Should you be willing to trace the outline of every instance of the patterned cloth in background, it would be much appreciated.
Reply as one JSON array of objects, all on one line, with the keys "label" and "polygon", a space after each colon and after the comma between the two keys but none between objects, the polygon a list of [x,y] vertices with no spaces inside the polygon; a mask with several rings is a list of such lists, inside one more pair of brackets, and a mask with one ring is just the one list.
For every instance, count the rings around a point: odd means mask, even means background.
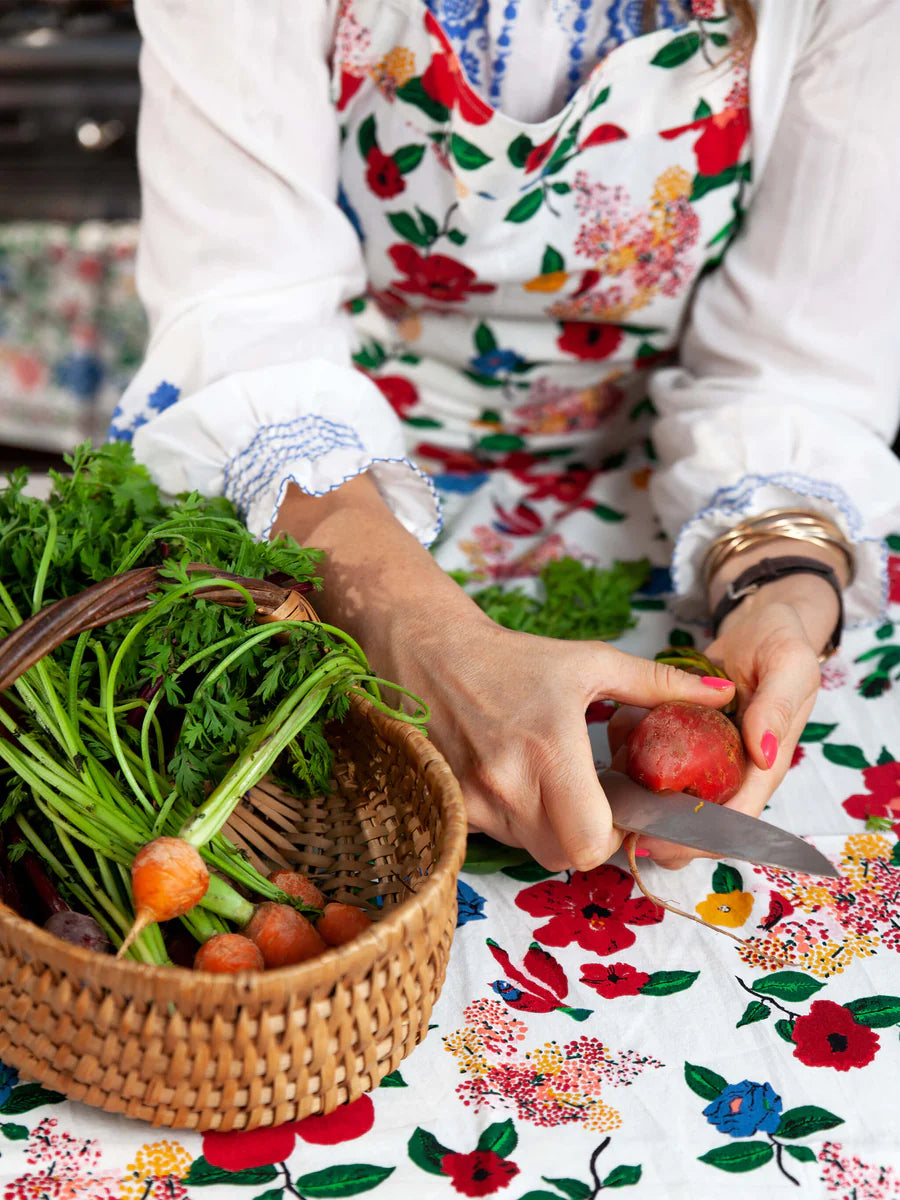
[{"label": "patterned cloth in background", "polygon": [[0,226],[0,442],[53,451],[67,450],[88,436],[102,441],[108,426],[110,414],[142,356],[146,339],[145,318],[134,288],[134,259],[137,237],[136,223],[90,222],[75,226],[38,222],[16,222]]}]

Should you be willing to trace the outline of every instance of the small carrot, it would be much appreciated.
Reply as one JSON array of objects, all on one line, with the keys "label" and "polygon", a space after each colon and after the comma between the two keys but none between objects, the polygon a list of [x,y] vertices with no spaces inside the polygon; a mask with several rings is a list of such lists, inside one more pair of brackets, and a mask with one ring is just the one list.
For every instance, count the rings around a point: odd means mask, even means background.
[{"label": "small carrot", "polygon": [[300,900],[311,908],[323,909],[326,903],[325,896],[313,882],[300,872],[283,869],[272,872],[268,877],[269,881],[285,893]]},{"label": "small carrot", "polygon": [[221,933],[213,936],[201,946],[194,958],[193,966],[195,970],[217,973],[234,973],[245,970],[264,970],[265,964],[262,953],[258,947],[250,938],[238,933]]},{"label": "small carrot", "polygon": [[328,945],[335,946],[344,944],[352,940],[371,926],[371,919],[363,909],[355,906],[337,902],[331,902],[325,905],[323,914],[316,923],[316,928]]},{"label": "small carrot", "polygon": [[326,950],[326,944],[314,926],[300,913],[289,906],[272,902],[266,902],[259,905],[244,931],[245,935],[253,941],[261,952],[267,968],[271,968],[295,964],[316,956]]},{"label": "small carrot", "polygon": [[132,866],[132,886],[136,919],[116,955],[121,957],[144,928],[153,923],[167,920],[183,915],[196,905],[207,892],[209,885],[209,872],[197,849],[180,838],[164,836],[145,844],[135,856]]}]

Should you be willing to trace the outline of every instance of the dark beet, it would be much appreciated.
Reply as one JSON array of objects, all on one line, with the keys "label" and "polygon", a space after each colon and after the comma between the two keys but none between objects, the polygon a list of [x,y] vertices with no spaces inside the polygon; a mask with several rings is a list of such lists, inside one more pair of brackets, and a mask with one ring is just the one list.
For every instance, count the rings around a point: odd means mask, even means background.
[{"label": "dark beet", "polygon": [[44,923],[44,929],[69,943],[102,953],[110,953],[112,949],[109,939],[97,921],[90,916],[72,911],[55,913]]}]

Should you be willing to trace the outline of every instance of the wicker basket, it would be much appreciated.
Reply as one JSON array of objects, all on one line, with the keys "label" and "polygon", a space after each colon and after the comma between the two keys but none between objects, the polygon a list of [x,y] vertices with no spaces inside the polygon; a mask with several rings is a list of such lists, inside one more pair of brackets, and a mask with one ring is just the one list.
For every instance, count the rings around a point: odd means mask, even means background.
[{"label": "wicker basket", "polygon": [[[305,802],[267,783],[252,790],[232,819],[229,835],[255,858],[322,874],[330,898],[357,902],[382,897],[374,926],[350,943],[297,966],[235,976],[201,974],[177,967],[152,967],[75,948],[0,906],[0,1058],[29,1078],[84,1103],[165,1126],[203,1130],[249,1129],[324,1113],[378,1085],[424,1037],[445,973],[456,917],[456,878],[465,852],[466,820],[460,789],[447,764],[418,729],[385,715],[360,698],[334,732],[335,776],[331,795]],[[0,690],[71,634],[143,610],[158,578],[152,568],[115,577],[44,610],[0,642]],[[310,616],[297,594],[261,581],[246,581],[263,617]],[[211,584],[202,596],[224,604],[243,603],[234,591]]]}]

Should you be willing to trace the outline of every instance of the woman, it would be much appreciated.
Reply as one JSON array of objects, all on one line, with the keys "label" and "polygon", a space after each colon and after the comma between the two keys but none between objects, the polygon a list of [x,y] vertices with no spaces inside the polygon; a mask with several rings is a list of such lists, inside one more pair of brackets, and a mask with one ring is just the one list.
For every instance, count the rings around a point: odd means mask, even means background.
[{"label": "woman", "polygon": [[[141,162],[145,204],[139,281],[154,329],[146,360],[112,421],[166,489],[225,490],[260,535],[284,530],[327,551],[322,613],[361,637],[376,669],[429,700],[434,738],[462,779],[473,827],[528,849],[548,869],[595,867],[619,846],[593,764],[583,713],[597,697],[642,706],[677,697],[721,705],[734,694],[597,643],[560,643],[506,631],[490,622],[442,568],[475,565],[523,575],[530,558],[496,564],[490,539],[512,531],[535,560],[562,551],[607,560],[654,544],[645,514],[631,514],[621,528],[596,518],[617,478],[599,467],[642,471],[650,426],[656,458],[649,491],[659,522],[674,542],[673,577],[684,613],[721,619],[709,652],[737,685],[751,770],[732,806],[757,815],[784,774],[819,687],[819,657],[839,634],[841,595],[850,621],[876,618],[883,599],[881,538],[897,525],[900,472],[890,450],[900,395],[900,233],[888,211],[900,179],[900,114],[890,49],[900,34],[900,6],[876,0],[850,6],[816,0],[599,5],[588,0],[358,0],[185,5],[157,0],[137,6],[145,40]],[[453,508],[435,557],[425,549],[441,528],[433,485],[434,473]],[[661,843],[650,848],[666,866],[685,860]],[[751,570],[762,558],[779,560],[774,579]],[[773,509],[807,514],[787,521],[758,518]],[[716,540],[749,519],[744,538]]]}]

